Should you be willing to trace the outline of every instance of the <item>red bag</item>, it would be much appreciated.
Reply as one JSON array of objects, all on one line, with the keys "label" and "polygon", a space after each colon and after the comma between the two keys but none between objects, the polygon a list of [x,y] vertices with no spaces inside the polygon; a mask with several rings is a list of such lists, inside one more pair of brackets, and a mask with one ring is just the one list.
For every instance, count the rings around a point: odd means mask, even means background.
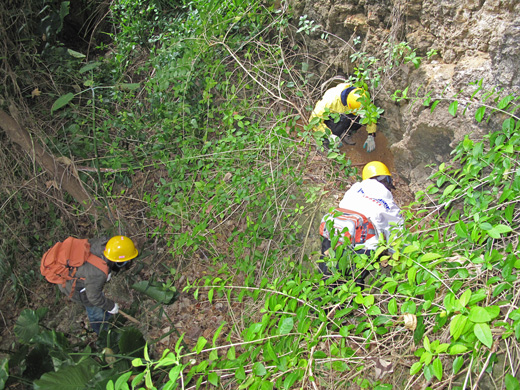
[{"label": "red bag", "polygon": [[[41,274],[45,277],[48,282],[64,286],[68,280],[78,280],[75,276],[77,269],[86,262],[90,263],[102,271],[108,276],[109,271],[107,263],[102,259],[94,255],[90,252],[90,245],[87,239],[80,239],[69,237],[62,242],[58,242],[53,246],[43,255],[40,268]],[[71,294],[74,292],[75,282],[74,282]]]},{"label": "red bag", "polygon": [[[344,243],[345,236],[351,244],[355,246],[356,245],[363,244],[369,239],[376,236],[376,231],[371,221],[367,217],[360,213],[350,210],[341,208],[337,208],[332,212],[325,215],[322,219],[320,226],[320,235],[330,240],[334,236],[340,235],[339,243]],[[334,234],[331,234],[327,229],[327,221],[333,220],[333,226]]]}]

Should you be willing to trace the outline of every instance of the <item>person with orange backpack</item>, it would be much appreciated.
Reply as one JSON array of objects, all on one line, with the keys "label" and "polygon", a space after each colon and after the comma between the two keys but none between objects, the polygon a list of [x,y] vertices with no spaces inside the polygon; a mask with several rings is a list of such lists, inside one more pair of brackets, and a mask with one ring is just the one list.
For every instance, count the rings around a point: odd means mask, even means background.
[{"label": "person with orange backpack", "polygon": [[104,237],[92,239],[78,239],[70,236],[62,242],[58,242],[46,252],[42,258],[40,270],[43,276],[51,283],[58,284],[60,290],[74,301],[82,304],[86,309],[91,328],[99,335],[101,331],[107,329],[110,317],[119,312],[119,304],[105,296],[103,290],[105,283],[110,280],[113,272],[118,272],[131,260],[137,257],[139,253],[131,239],[125,236],[118,235],[108,239]]},{"label": "person with orange backpack", "polygon": [[[326,262],[332,242],[334,236],[339,236],[336,246],[343,243],[347,239],[350,243],[349,248],[358,254],[364,254],[370,256],[377,248],[381,239],[388,242],[393,232],[402,229],[403,221],[399,207],[395,202],[391,191],[395,189],[390,171],[386,165],[378,161],[372,161],[365,165],[362,174],[362,181],[354,184],[344,195],[339,204],[339,208],[324,216],[320,225],[320,234],[323,238],[321,251],[322,253],[321,260],[318,264],[320,271],[326,276],[332,275]],[[359,275],[355,275],[356,284],[360,287],[368,273],[365,269]]]}]

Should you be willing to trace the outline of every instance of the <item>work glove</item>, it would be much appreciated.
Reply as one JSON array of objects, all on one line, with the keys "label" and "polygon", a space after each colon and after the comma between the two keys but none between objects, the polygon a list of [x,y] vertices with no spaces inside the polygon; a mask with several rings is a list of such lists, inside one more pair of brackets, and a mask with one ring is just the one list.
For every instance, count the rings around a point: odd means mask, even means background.
[{"label": "work glove", "polygon": [[375,138],[373,134],[369,134],[363,146],[364,149],[366,149],[366,151],[370,153],[370,152],[374,151],[376,147],[375,142]]},{"label": "work glove", "polygon": [[114,305],[114,308],[112,310],[108,311],[108,313],[114,315],[118,313],[119,311],[119,306],[116,302]]}]

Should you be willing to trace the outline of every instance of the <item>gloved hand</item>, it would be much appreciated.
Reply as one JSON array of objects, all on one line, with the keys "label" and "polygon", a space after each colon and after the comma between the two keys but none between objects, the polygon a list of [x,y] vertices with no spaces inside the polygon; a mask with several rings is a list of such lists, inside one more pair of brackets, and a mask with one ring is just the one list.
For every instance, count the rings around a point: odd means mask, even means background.
[{"label": "gloved hand", "polygon": [[333,147],[340,148],[342,147],[342,143],[339,137],[335,135],[331,134],[329,137],[330,146],[331,144]]},{"label": "gloved hand", "polygon": [[108,311],[108,313],[114,315],[118,313],[119,311],[119,306],[116,302],[114,305],[114,308],[112,310]]},{"label": "gloved hand", "polygon": [[372,135],[374,134],[369,134],[363,146],[364,149],[366,149],[366,151],[370,153],[370,152],[374,151],[376,147],[375,142],[375,137]]}]

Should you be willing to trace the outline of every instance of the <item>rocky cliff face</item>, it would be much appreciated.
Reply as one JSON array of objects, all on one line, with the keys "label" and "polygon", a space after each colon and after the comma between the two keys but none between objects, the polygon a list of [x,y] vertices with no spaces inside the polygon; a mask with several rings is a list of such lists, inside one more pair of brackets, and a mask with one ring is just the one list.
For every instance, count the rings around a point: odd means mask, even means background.
[{"label": "rocky cliff face", "polygon": [[[387,75],[382,90],[373,92],[376,104],[385,109],[379,128],[389,140],[399,174],[408,180],[412,189],[422,188],[431,169],[424,166],[446,161],[453,146],[467,134],[476,139],[491,130],[490,124],[479,124],[472,118],[477,106],[472,104],[463,117],[461,108],[455,118],[448,113],[449,100],[442,101],[432,113],[429,107],[408,102],[396,103],[389,98],[394,91],[409,86],[409,96],[419,90],[419,95],[432,90],[432,96],[451,98],[462,89],[462,93],[457,97],[463,109],[463,100],[468,99],[476,87],[468,84],[483,79],[484,89],[504,88],[504,93],[511,92],[520,93],[520,0],[349,0],[289,0],[297,20],[304,14],[330,34],[325,41],[318,32],[310,35],[309,48],[318,59],[314,65],[317,74],[332,76],[338,73],[351,74],[354,65],[348,60],[353,51],[353,38],[361,37],[361,48],[355,48],[378,58],[384,58],[383,42],[407,42],[424,60],[417,70],[411,65],[402,65]],[[439,54],[425,60],[429,49],[435,49]],[[377,149],[373,158],[377,159]]]}]

